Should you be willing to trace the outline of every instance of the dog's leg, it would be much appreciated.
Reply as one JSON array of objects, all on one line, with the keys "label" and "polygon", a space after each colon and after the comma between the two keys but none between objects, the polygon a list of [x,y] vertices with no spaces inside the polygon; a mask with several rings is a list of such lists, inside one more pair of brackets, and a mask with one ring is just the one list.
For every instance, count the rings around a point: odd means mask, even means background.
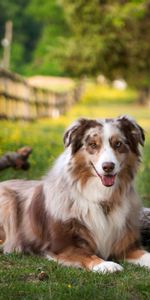
[{"label": "dog's leg", "polygon": [[2,244],[3,248],[3,252],[6,253],[11,253],[15,251],[16,252],[21,252],[21,246],[19,244],[18,239],[19,241],[18,234],[16,229],[16,225],[13,218],[12,219],[12,215],[9,219],[8,217],[4,224],[4,229],[6,238],[4,242],[4,244]]},{"label": "dog's leg", "polygon": [[140,235],[138,231],[134,230],[128,230],[124,235],[124,237],[113,246],[113,257],[115,257],[117,259],[122,259],[131,263],[134,264],[147,267],[150,268],[150,253],[149,253],[141,248],[139,240],[140,240]]},{"label": "dog's leg", "polygon": [[19,243],[19,238],[18,220],[17,201],[15,193],[13,191],[6,189],[1,193],[0,210],[0,222],[2,225],[5,238],[3,245],[2,243],[4,253],[10,253],[14,251],[20,252],[21,251],[21,247]]},{"label": "dog's leg", "polygon": [[5,234],[2,226],[0,226],[0,253],[2,249],[3,251],[3,246],[5,239]]},{"label": "dog's leg", "polygon": [[3,227],[4,226],[0,226],[0,244],[4,243],[5,239],[5,233]]},{"label": "dog's leg", "polygon": [[125,260],[133,264],[134,264],[150,268],[150,253],[142,249],[137,249],[135,250],[130,250],[127,254]]},{"label": "dog's leg", "polygon": [[123,270],[122,266],[118,264],[111,261],[105,261],[97,256],[95,255],[90,255],[86,254],[84,250],[73,247],[69,247],[59,254],[55,255],[56,254],[51,254],[46,256],[49,260],[53,260],[58,262],[59,263],[64,265],[69,266],[80,268],[84,268],[91,271],[101,273],[111,273]]},{"label": "dog's leg", "polygon": [[2,226],[0,226],[0,252],[2,250],[3,252],[3,246],[5,239],[5,234],[4,230]]}]

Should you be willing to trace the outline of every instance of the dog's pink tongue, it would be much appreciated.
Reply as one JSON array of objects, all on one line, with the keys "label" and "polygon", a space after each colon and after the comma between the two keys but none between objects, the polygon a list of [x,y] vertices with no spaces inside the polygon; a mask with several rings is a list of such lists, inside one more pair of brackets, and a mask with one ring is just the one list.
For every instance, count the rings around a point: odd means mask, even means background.
[{"label": "dog's pink tongue", "polygon": [[109,175],[111,176],[108,175],[106,176],[102,176],[101,178],[103,185],[107,186],[108,187],[113,185],[115,181],[115,175]]}]

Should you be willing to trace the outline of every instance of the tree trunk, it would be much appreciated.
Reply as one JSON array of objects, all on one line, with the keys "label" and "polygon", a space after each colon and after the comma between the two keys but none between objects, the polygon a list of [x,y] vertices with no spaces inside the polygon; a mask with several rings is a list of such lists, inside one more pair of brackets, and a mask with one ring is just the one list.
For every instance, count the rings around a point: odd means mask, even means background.
[{"label": "tree trunk", "polygon": [[147,105],[148,104],[149,106],[150,102],[150,87],[143,87],[139,92],[139,103],[142,105]]}]

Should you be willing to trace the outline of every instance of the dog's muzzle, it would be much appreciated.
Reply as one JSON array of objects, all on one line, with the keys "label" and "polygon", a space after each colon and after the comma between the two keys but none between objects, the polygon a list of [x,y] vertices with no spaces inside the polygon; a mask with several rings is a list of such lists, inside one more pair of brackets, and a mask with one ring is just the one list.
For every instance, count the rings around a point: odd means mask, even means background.
[{"label": "dog's muzzle", "polygon": [[93,163],[91,161],[91,166],[92,166],[96,174],[101,180],[102,184],[107,187],[109,187],[113,186],[115,182],[116,174],[111,174],[111,173],[114,169],[115,166],[114,163],[104,163],[102,167],[103,167],[103,170],[108,174],[102,175],[100,175],[97,170]]}]

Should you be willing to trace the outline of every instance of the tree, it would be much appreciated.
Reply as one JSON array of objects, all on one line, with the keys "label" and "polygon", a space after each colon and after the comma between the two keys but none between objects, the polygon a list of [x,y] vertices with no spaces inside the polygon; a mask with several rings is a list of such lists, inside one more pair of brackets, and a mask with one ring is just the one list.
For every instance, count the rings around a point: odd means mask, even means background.
[{"label": "tree", "polygon": [[149,74],[150,66],[150,33],[150,1],[144,0],[134,0],[130,1],[122,0],[117,1],[103,0],[81,0],[75,1],[67,0],[63,0],[62,4],[66,13],[68,23],[71,29],[72,33],[69,43],[65,63],[67,70],[73,75],[81,75],[86,74],[91,75],[95,75],[101,72],[109,78],[113,79],[117,77],[124,77],[129,83],[138,87],[146,87],[150,85],[150,78]]},{"label": "tree", "polygon": [[27,63],[31,60],[32,56],[32,52],[36,45],[36,42],[40,33],[40,25],[32,16],[27,13],[27,8],[30,1],[28,0],[16,0],[12,1],[10,0],[0,1],[0,39],[2,39],[4,35],[5,22],[10,19],[13,23],[13,38],[11,56],[11,69],[19,73],[23,73],[24,68]]},{"label": "tree", "polygon": [[[24,75],[30,75],[39,73],[44,74],[64,75],[65,71],[62,62],[65,50],[65,45],[64,41],[69,31],[68,27],[66,24],[62,7],[59,4],[57,0],[16,0],[12,1],[10,0],[0,1],[0,39],[2,40],[4,33],[5,22],[10,19],[13,23],[13,36],[11,56],[11,70]],[[0,54],[2,57],[2,48]]]},{"label": "tree", "polygon": [[65,71],[62,63],[64,55],[66,48],[65,39],[69,34],[69,28],[67,25],[62,7],[59,3],[59,1],[54,0],[48,1],[50,0],[32,0],[28,7],[28,14],[34,17],[36,21],[41,23],[42,30],[35,49],[33,53],[33,57],[31,65],[29,64],[30,74],[32,69],[35,70],[32,72],[36,73],[39,72],[43,74],[60,75],[64,75]]}]

